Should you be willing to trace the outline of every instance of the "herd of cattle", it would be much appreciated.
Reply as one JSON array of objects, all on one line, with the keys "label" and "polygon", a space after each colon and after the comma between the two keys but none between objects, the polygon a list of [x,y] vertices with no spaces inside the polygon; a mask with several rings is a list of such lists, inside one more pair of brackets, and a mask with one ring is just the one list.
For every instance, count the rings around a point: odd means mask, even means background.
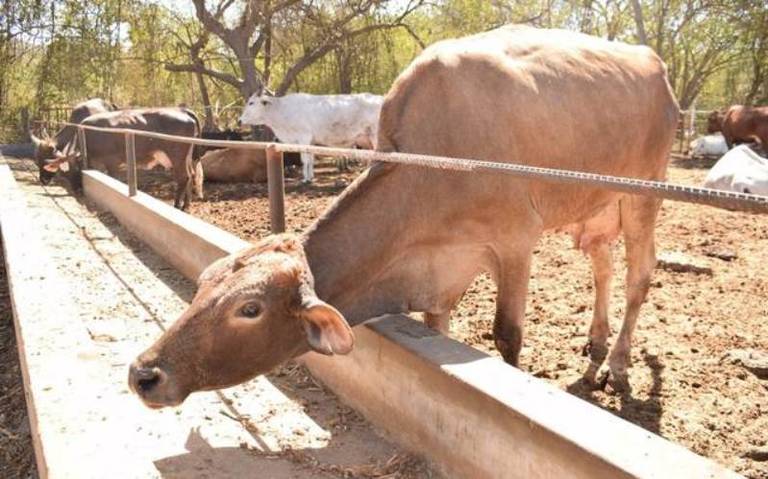
[{"label": "herd of cattle", "polygon": [[[281,97],[253,95],[244,109],[241,120],[244,124],[268,126],[282,142],[368,149],[375,148],[379,113],[384,97],[365,93],[346,95],[323,95],[291,94]],[[219,150],[212,147],[191,145],[137,135],[134,140],[137,166],[148,169],[160,165],[171,172],[176,183],[175,206],[185,210],[192,195],[203,198],[203,181],[264,181],[266,177],[266,160],[264,151],[229,149]],[[40,180],[45,184],[60,170],[66,173],[73,187],[78,190],[81,185],[81,152],[85,151],[90,164],[104,167],[110,175],[115,176],[121,164],[125,163],[125,140],[123,135],[85,128],[85,149],[79,142],[75,126],[65,126],[53,137],[39,138],[30,133],[35,147],[35,155],[40,171]],[[116,105],[101,99],[91,99],[73,107],[68,123],[111,129],[129,129],[181,136],[243,141],[242,135],[238,131],[210,132],[202,131],[197,115],[188,108],[162,108],[118,109]],[[312,182],[314,175],[314,156],[303,152],[300,157],[304,182]],[[298,164],[295,154],[285,154],[288,167]]]},{"label": "herd of cattle", "polygon": [[[240,117],[244,125],[267,125],[280,140],[289,143],[372,149],[376,148],[379,114],[384,97],[365,93],[352,95],[325,95],[291,94],[281,97],[253,94]],[[722,158],[708,176],[704,186],[718,189],[768,195],[768,161],[754,151],[768,152],[768,107],[748,107],[736,105],[726,109],[712,112],[708,118],[707,135],[695,139],[690,146],[691,156]],[[185,209],[192,196],[203,199],[203,182],[266,182],[266,157],[263,150],[228,149],[189,145],[137,136],[135,145],[138,164],[147,170],[159,165],[171,171],[176,184],[175,206]],[[100,99],[92,99],[73,106],[69,123],[112,128],[128,128],[183,136],[242,141],[246,138],[237,130],[201,131],[200,122],[193,111],[185,108],[121,109],[113,103]],[[73,127],[65,126],[52,139],[46,135],[41,139],[31,134],[42,183],[48,183],[59,170],[66,172],[70,182],[75,189],[81,188],[80,146]],[[125,158],[124,136],[96,131],[86,131],[87,155],[93,164],[102,166],[114,177]],[[301,165],[304,182],[311,182],[314,177],[314,157],[310,154],[285,153],[286,166],[292,169]],[[751,148],[746,146],[733,148],[742,143],[752,143]]]},{"label": "herd of cattle", "polygon": [[[218,260],[201,275],[197,294],[178,322],[130,366],[129,385],[151,408],[179,404],[193,391],[225,387],[243,382],[311,349],[324,354],[347,354],[353,347],[352,325],[385,314],[423,312],[427,325],[447,332],[451,312],[478,273],[489,272],[498,286],[493,338],[504,360],[517,366],[522,345],[526,297],[532,254],[543,231],[564,228],[593,262],[596,304],[585,350],[593,361],[584,376],[593,383],[606,358],[614,388],[627,388],[631,339],[655,264],[654,232],[660,200],[579,186],[520,181],[505,175],[475,174],[377,162],[363,172],[305,234],[270,236],[247,250]],[[267,124],[282,141],[487,160],[664,181],[680,112],[662,60],[650,49],[567,31],[508,26],[469,37],[439,42],[425,49],[398,77],[385,98],[368,95],[320,96],[298,94],[277,98],[258,94],[249,99],[240,120],[247,124]],[[176,205],[184,208],[192,193],[201,194],[202,178],[214,169],[232,173],[221,179],[254,177],[247,168],[233,172],[235,163],[221,151],[206,152],[181,144],[136,137],[136,151],[145,167],[159,163],[172,170],[177,183]],[[176,108],[117,110],[109,103],[94,99],[73,110],[73,121],[86,125],[167,132],[185,136],[200,136],[200,123],[191,110]],[[728,145],[753,140],[767,148],[768,109],[733,107],[716,119]],[[609,355],[608,305],[613,271],[610,243],[624,233],[627,267],[625,321]],[[42,179],[58,169],[76,170],[79,151],[74,131],[64,129],[53,139],[35,140]],[[88,130],[86,137],[88,161],[103,163],[111,174],[124,157],[122,137]],[[721,180],[731,175],[732,185],[717,185],[756,193],[753,174],[733,174],[731,162],[717,169]],[[740,145],[724,155],[749,155],[750,162],[737,162],[736,168],[765,168],[766,160]],[[302,154],[304,180],[313,179],[312,157]],[[233,157],[245,164],[255,156],[249,150]]]}]

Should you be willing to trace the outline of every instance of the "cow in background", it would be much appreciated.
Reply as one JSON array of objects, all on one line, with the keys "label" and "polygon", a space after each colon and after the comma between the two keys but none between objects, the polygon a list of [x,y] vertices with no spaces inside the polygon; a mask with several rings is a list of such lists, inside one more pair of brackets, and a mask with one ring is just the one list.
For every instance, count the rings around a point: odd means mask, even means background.
[{"label": "cow in background", "polygon": [[[70,126],[64,126],[52,137],[39,138],[29,132],[35,151],[35,158],[39,171],[39,178],[42,184],[47,185],[56,174],[44,169],[46,162],[65,155],[64,148],[76,138],[76,127]],[[79,124],[86,118],[94,114],[115,111],[119,109],[115,104],[100,98],[93,98],[75,105],[70,114],[69,123]],[[76,191],[81,189],[81,178],[78,173],[77,169],[72,169],[68,176],[69,183]]]},{"label": "cow in background", "polygon": [[[204,178],[209,179],[208,171],[212,172],[211,181],[222,182],[255,181],[251,169],[254,163],[245,153],[239,153],[239,151],[256,152],[260,150],[252,150],[228,149],[227,153],[216,155],[209,154],[209,152],[223,149],[223,147],[197,145],[198,153],[203,165]],[[254,140],[243,135],[239,130],[228,129],[219,131],[203,131],[201,138],[205,139],[235,141],[264,141],[260,140]],[[289,152],[283,152],[285,170],[291,173],[301,166],[301,159],[299,153]],[[235,163],[230,172],[226,171],[228,159]],[[254,153],[257,158],[263,158],[264,152]],[[266,176],[265,178],[257,181],[266,181]]]},{"label": "cow in background", "polygon": [[741,193],[748,193],[762,195],[768,195],[768,159],[761,157],[746,145],[740,145],[731,150],[718,160],[708,173],[704,183],[704,187]]},{"label": "cow in background", "polygon": [[257,149],[248,149],[230,148],[207,152],[201,159],[201,163],[205,180],[212,182],[234,183],[243,182],[263,183],[267,181],[266,156],[265,150]]},{"label": "cow in background", "polygon": [[[160,165],[172,171],[176,184],[174,206],[183,210],[188,206],[193,188],[199,198],[202,197],[202,169],[193,145],[136,135],[134,138],[137,166],[147,169]],[[89,126],[114,129],[130,129],[189,137],[198,137],[200,133],[200,123],[194,111],[183,108],[151,108],[114,111],[95,114],[88,117],[79,123],[85,126]],[[125,135],[86,129],[85,134],[89,162],[96,166],[103,166],[112,177],[116,176],[121,164],[125,163]],[[78,152],[73,139],[65,149],[72,152],[47,161],[43,168],[52,174],[60,170],[71,170],[77,167]]]},{"label": "cow in background", "polygon": [[718,157],[718,158],[728,152],[728,146],[722,134],[718,133],[699,137],[690,143],[690,155],[695,158],[710,157]]},{"label": "cow in background", "polygon": [[768,107],[754,107],[738,105],[733,105],[724,112],[713,112],[708,119],[708,132],[721,131],[729,148],[740,143],[746,143],[757,142],[762,152],[768,152]]},{"label": "cow in background", "polygon": [[[281,142],[288,143],[336,147],[374,149],[377,142],[378,120],[384,97],[367,93],[344,95],[314,95],[298,93],[279,97],[255,94],[249,100],[240,119],[242,123],[250,125],[267,125]],[[301,157],[304,182],[309,183],[314,179],[314,158],[312,154],[302,152]]]}]

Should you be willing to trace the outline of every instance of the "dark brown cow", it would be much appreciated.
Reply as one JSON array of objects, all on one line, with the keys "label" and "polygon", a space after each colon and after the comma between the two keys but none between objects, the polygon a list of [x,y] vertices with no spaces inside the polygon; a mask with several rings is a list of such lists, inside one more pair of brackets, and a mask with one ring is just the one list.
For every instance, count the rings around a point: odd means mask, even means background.
[{"label": "dark brown cow", "polygon": [[713,112],[708,119],[708,132],[713,133],[721,130],[729,148],[732,148],[735,144],[757,142],[763,151],[768,151],[768,107],[753,107],[738,105],[733,105],[725,111]]},{"label": "dark brown cow", "polygon": [[[188,206],[192,189],[194,189],[199,198],[203,193],[195,186],[195,176],[203,177],[198,158],[193,155],[194,148],[188,144],[156,139],[136,135],[135,140],[135,148],[137,165],[148,170],[158,165],[171,170],[177,185],[174,206],[183,210]],[[156,108],[152,109],[136,109],[102,113],[90,116],[81,122],[82,125],[106,128],[140,130],[189,137],[198,137],[200,133],[200,122],[193,111],[183,108]],[[103,166],[111,176],[116,176],[120,165],[125,163],[125,140],[123,135],[86,129],[86,139],[88,160],[95,166]],[[67,165],[70,169],[77,165],[77,154],[70,154],[48,162],[43,168],[54,173]]]},{"label": "dark brown cow", "polygon": [[[48,184],[56,174],[43,168],[47,161],[54,159],[59,155],[63,155],[65,147],[75,138],[76,128],[69,126],[63,126],[53,138],[39,138],[29,132],[35,148],[35,158],[39,171],[39,178],[42,184]],[[89,116],[94,114],[118,110],[115,104],[99,98],[93,98],[74,106],[70,114],[69,123],[79,123]],[[71,186],[77,190],[81,188],[80,176],[74,167],[68,175]]]}]

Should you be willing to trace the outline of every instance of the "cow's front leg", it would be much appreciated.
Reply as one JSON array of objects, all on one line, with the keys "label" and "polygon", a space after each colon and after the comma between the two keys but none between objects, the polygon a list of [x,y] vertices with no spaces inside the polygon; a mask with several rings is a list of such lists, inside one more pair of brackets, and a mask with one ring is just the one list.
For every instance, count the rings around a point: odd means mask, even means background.
[{"label": "cow's front leg", "polygon": [[447,336],[450,332],[450,310],[442,313],[434,313],[424,312],[424,321],[427,326]]},{"label": "cow's front leg", "polygon": [[523,339],[525,307],[528,282],[530,270],[531,254],[532,248],[524,247],[517,251],[512,255],[502,259],[496,279],[498,288],[497,306],[493,331],[496,346],[505,361],[518,368]]}]

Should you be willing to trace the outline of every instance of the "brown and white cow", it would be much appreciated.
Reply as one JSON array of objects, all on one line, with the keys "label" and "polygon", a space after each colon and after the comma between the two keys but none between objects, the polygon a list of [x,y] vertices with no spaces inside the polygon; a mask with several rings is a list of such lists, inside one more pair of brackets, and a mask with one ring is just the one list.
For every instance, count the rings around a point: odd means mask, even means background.
[{"label": "brown and white cow", "polygon": [[[627,380],[631,336],[655,266],[654,227],[660,201],[579,186],[516,179],[507,175],[431,169],[419,166],[378,162],[357,178],[303,235],[271,236],[245,251],[216,261],[199,277],[199,289],[188,310],[130,367],[129,384],[151,408],[179,404],[192,392],[238,384],[310,349],[325,354],[348,354],[354,346],[351,326],[387,313],[424,312],[428,325],[446,330],[450,312],[472,281],[481,271],[489,271],[499,287],[494,332],[496,345],[507,362],[518,365],[532,252],[543,231],[598,219],[598,228],[586,227],[578,233],[591,235],[579,239],[594,259],[598,299],[590,335],[592,360],[604,361],[608,334],[607,307],[612,255],[605,243],[620,230],[624,233],[628,260],[626,317],[608,363],[619,385]],[[380,122],[378,150],[474,158],[656,180],[664,179],[679,112],[661,59],[648,48],[611,42],[572,32],[510,26],[461,39],[440,42],[426,49],[398,78],[384,101]]]},{"label": "brown and white cow", "polygon": [[[76,138],[76,128],[71,126],[63,126],[53,138],[38,138],[30,132],[30,136],[35,148],[35,158],[39,171],[39,178],[42,184],[48,184],[56,174],[44,168],[46,162],[65,155],[64,149]],[[79,123],[89,116],[94,114],[118,110],[115,104],[99,98],[94,98],[78,104],[74,106],[70,114],[69,123]],[[68,175],[71,186],[77,190],[81,189],[81,179],[75,168]]]},{"label": "brown and white cow", "polygon": [[754,107],[738,105],[733,105],[726,110],[712,113],[708,119],[708,132],[713,133],[721,130],[729,148],[739,143],[746,143],[757,142],[762,150],[768,153],[768,107]]},{"label": "brown and white cow", "polygon": [[[194,179],[202,176],[199,160],[194,154],[193,145],[177,142],[157,139],[136,135],[134,140],[137,165],[143,168],[150,169],[159,164],[165,168],[171,170],[176,184],[174,207],[185,209],[188,205],[193,188],[199,198],[202,193]],[[188,108],[169,108],[128,109],[92,115],[80,122],[82,125],[114,129],[129,129],[161,133],[179,136],[198,137],[200,133],[200,123],[195,113]],[[125,163],[126,148],[124,135],[101,131],[85,130],[88,160],[92,165],[104,167],[111,176],[116,176],[121,164]],[[63,167],[70,169],[77,168],[77,153],[65,155],[47,162],[43,168],[50,172],[54,173]]]}]

